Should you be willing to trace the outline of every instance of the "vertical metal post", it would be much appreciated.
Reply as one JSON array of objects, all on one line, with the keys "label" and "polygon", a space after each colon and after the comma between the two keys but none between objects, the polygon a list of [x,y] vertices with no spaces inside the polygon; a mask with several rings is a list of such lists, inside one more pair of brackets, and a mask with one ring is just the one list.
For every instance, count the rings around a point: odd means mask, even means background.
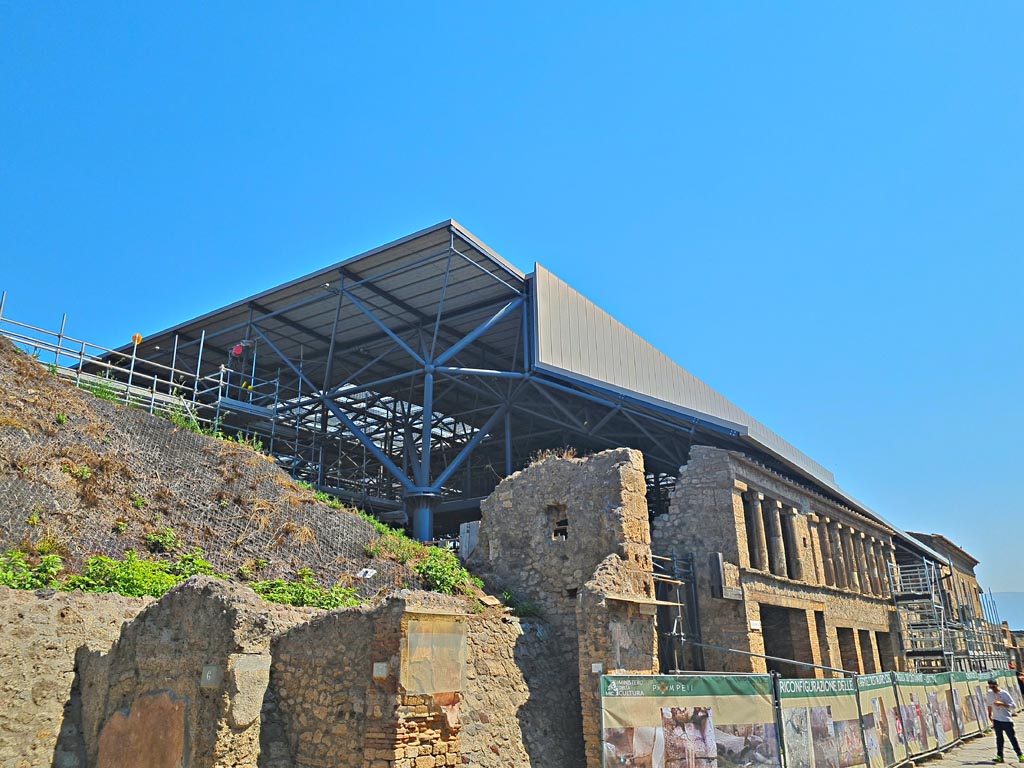
[{"label": "vertical metal post", "polygon": [[256,384],[257,356],[257,346],[255,340],[253,340],[252,353],[252,369],[250,381],[249,398],[248,397],[250,404],[253,400],[253,394]]},{"label": "vertical metal post", "polygon": [[86,349],[86,342],[82,340],[79,355],[79,364],[76,370],[76,386],[80,385],[82,369],[84,365],[84,361]]},{"label": "vertical metal post", "polygon": [[133,339],[132,354],[130,364],[129,374],[127,384],[125,395],[126,399],[126,403],[130,402],[130,392],[132,385],[137,352],[138,343]]},{"label": "vertical metal post", "polygon": [[419,462],[418,485],[423,486],[430,485],[430,457],[433,420],[433,366],[428,364],[424,378],[424,397],[422,419],[421,457]]},{"label": "vertical metal post", "polygon": [[155,398],[157,381],[157,377],[153,376],[151,388],[151,397],[149,407],[149,413],[153,415],[155,408]]},{"label": "vertical metal post", "polygon": [[218,389],[215,414],[215,429],[219,427],[221,408],[221,402],[224,390],[224,386],[225,366],[222,365],[219,372]]},{"label": "vertical metal post", "polygon": [[413,528],[413,537],[420,542],[429,541],[432,537],[433,511],[438,499],[430,495],[418,495],[407,500]]},{"label": "vertical metal post", "polygon": [[205,344],[205,329],[202,330],[198,351],[195,380],[192,399],[195,404],[199,385],[203,349]]},{"label": "vertical metal post", "polygon": [[512,467],[513,463],[512,454],[511,414],[511,409],[507,407],[504,418],[505,444],[505,477],[512,475]]},{"label": "vertical metal post", "polygon": [[276,435],[276,427],[278,420],[277,411],[280,400],[280,368],[278,368],[275,382],[274,397],[274,418],[271,419],[271,426],[270,445],[269,452],[271,456],[274,456],[274,446]]},{"label": "vertical metal post", "polygon": [[59,358],[66,327],[67,314],[65,312],[62,317],[62,321],[60,331],[58,335],[57,347],[55,351],[54,361],[55,365],[59,365]]},{"label": "vertical metal post", "polygon": [[168,394],[173,395],[176,360],[178,345],[178,334],[175,334],[174,339],[170,369],[168,388]]},{"label": "vertical metal post", "polygon": [[2,321],[6,300],[7,295],[6,291],[2,291],[4,292],[0,292],[0,321]]}]

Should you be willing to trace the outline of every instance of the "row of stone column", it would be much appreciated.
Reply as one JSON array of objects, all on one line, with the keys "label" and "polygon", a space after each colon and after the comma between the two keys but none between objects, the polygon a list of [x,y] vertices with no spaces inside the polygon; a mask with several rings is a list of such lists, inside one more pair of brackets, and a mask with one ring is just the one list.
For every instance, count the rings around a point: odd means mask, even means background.
[{"label": "row of stone column", "polygon": [[810,515],[811,525],[817,528],[818,540],[822,561],[824,581],[827,585],[858,591],[864,594],[888,598],[890,594],[887,551],[892,545],[877,538],[855,530],[849,526],[824,516]]},{"label": "row of stone column", "polygon": [[[808,515],[809,531],[816,579],[830,586],[854,590],[871,596],[886,597],[890,596],[887,549],[891,544],[853,529],[848,525],[812,513]],[[747,532],[751,568],[802,581],[805,577],[795,524],[798,512],[796,508],[751,489],[742,493],[745,517],[748,521]]]},{"label": "row of stone column", "polygon": [[784,505],[780,500],[767,498],[756,490],[743,493],[745,508],[751,523],[747,535],[753,539],[750,548],[751,568],[770,572],[775,575],[804,581],[803,565],[799,553],[794,521],[798,513],[794,507]]}]

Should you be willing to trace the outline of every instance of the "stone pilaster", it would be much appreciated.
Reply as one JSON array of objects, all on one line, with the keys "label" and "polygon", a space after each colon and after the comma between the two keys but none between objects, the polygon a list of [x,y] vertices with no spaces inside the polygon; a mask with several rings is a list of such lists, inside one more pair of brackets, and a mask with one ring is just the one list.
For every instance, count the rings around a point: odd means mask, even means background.
[{"label": "stone pilaster", "polygon": [[865,534],[862,532],[854,532],[853,536],[860,584],[862,593],[870,595],[876,594],[875,588],[870,576],[868,564],[864,546],[865,540]]},{"label": "stone pilaster", "polygon": [[768,555],[762,509],[763,494],[752,490],[745,493],[750,509],[751,534],[753,538],[753,546],[751,550],[755,557],[755,562],[751,562],[751,567],[758,570],[768,570]]},{"label": "stone pilaster", "polygon": [[886,542],[880,541],[877,549],[878,565],[883,587],[883,594],[887,597],[892,597],[892,582],[889,564],[886,555]]},{"label": "stone pilaster", "polygon": [[752,568],[753,564],[750,561],[748,538],[751,534],[746,523],[746,504],[744,498],[748,488],[746,484],[738,480],[733,480],[732,503],[733,514],[736,524],[738,565],[743,568]]},{"label": "stone pilaster", "polygon": [[769,562],[771,573],[777,576],[786,577],[787,573],[784,539],[781,522],[781,502],[773,499],[768,499],[764,501],[768,526],[767,532],[769,547],[768,546]]},{"label": "stone pilaster", "polygon": [[821,547],[821,540],[818,515],[809,512],[806,516],[808,527],[808,531],[814,575],[814,584],[820,585],[825,583],[825,577],[823,567]]},{"label": "stone pilaster", "polygon": [[879,573],[877,551],[878,539],[872,535],[865,543],[867,557],[869,570],[874,592],[878,596],[884,596],[883,576]]},{"label": "stone pilaster", "polygon": [[820,520],[818,528],[819,538],[822,557],[822,571],[824,578],[825,584],[829,586],[836,586],[835,567],[834,559],[830,537],[830,532],[831,520],[824,515]]},{"label": "stone pilaster", "polygon": [[787,562],[792,569],[791,578],[800,581],[805,581],[803,559],[803,553],[799,544],[797,532],[798,510],[790,505],[783,509],[782,528]]},{"label": "stone pilaster", "polygon": [[848,588],[860,592],[860,583],[853,541],[853,531],[849,526],[837,524],[841,532],[840,536],[843,550],[846,567],[846,572]]},{"label": "stone pilaster", "polygon": [[835,586],[842,588],[847,588],[849,584],[846,560],[842,540],[842,525],[837,522],[833,522],[828,525],[829,539],[831,544],[833,569],[835,578]]}]

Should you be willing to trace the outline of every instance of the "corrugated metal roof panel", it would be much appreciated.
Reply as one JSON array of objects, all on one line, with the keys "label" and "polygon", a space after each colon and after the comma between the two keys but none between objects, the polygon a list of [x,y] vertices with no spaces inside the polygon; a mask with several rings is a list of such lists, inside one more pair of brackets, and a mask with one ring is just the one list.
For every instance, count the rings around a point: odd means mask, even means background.
[{"label": "corrugated metal roof panel", "polygon": [[619,391],[740,432],[759,445],[830,486],[835,484],[834,475],[759,422],[543,267],[537,264],[534,275],[534,294],[537,305],[537,367],[582,378],[603,387]]}]

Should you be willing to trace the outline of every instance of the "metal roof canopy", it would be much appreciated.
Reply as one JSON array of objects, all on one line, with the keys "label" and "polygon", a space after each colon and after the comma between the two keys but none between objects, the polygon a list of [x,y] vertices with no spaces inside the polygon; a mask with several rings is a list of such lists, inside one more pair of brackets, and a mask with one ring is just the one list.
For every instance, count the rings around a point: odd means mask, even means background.
[{"label": "metal roof canopy", "polygon": [[[744,451],[771,468],[886,525],[892,525],[839,489],[831,474],[539,265],[531,276],[516,269],[452,219],[393,242],[149,336],[136,350],[141,369],[147,361],[226,380],[215,394],[228,412],[223,422],[277,435],[293,428],[294,442],[280,441],[272,449],[281,464],[321,488],[376,510],[406,506],[419,539],[431,537],[434,510],[462,516],[504,476],[527,463],[536,450],[569,445],[585,451],[625,445],[643,450],[655,487],[677,474],[693,442]],[[273,424],[253,425],[244,412],[244,385],[271,381],[276,387]]]}]

